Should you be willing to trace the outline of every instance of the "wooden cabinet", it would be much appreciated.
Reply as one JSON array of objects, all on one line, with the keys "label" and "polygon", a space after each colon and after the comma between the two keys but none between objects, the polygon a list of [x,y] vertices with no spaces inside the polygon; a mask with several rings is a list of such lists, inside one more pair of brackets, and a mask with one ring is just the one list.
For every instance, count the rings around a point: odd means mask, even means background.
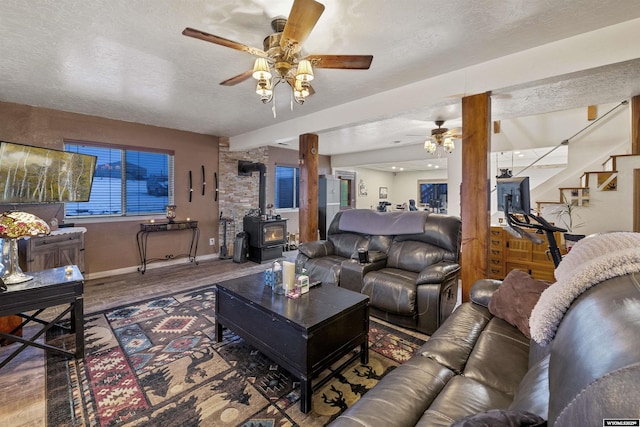
[{"label": "wooden cabinet", "polygon": [[[489,263],[489,277],[495,279],[503,279],[512,269],[518,269],[527,272],[537,279],[551,281],[555,281],[554,274],[555,267],[548,251],[548,243],[545,234],[537,235],[545,241],[540,244],[534,244],[530,241],[526,239],[517,238],[505,231],[503,227],[496,226],[490,228]],[[556,242],[561,242],[561,237],[560,233],[555,233]]]},{"label": "wooden cabinet", "polygon": [[84,228],[74,228],[72,229],[62,229],[52,232],[49,236],[27,238],[19,240],[19,251],[20,265],[23,271],[39,271],[69,265],[77,265],[79,270],[84,273]]},{"label": "wooden cabinet", "polygon": [[489,257],[489,278],[494,279],[503,279],[505,276],[505,240],[504,235],[505,233],[502,227],[491,227],[490,232]]}]

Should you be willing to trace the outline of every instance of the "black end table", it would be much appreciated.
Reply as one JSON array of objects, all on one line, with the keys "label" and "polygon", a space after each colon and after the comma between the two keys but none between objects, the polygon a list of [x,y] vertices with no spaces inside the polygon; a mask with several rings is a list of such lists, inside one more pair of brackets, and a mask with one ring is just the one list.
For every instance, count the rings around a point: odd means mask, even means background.
[{"label": "black end table", "polygon": [[[16,314],[25,320],[10,333],[0,332],[0,337],[22,344],[17,349],[0,363],[0,369],[29,346],[37,347],[48,351],[52,351],[80,359],[84,357],[83,300],[84,279],[76,265],[39,271],[29,272],[33,279],[19,284],[7,285],[7,290],[0,293],[0,316]],[[75,333],[75,352],[70,351],[44,343],[37,342],[38,338],[59,322],[63,317],[70,313],[71,325],[70,330]],[[38,323],[43,326],[38,332],[29,338],[25,338],[15,335],[18,329],[23,327],[30,322]],[[44,320],[39,317],[47,308],[68,304],[68,307],[51,321]]]}]

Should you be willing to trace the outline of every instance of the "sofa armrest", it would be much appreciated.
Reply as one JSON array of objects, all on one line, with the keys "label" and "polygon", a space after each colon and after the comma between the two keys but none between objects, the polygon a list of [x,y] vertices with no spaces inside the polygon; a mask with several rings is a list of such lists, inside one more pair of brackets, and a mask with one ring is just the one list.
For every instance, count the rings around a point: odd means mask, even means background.
[{"label": "sofa armrest", "polygon": [[[385,264],[386,266],[387,255],[385,252],[379,251],[368,251],[368,255],[369,263],[374,263],[378,264],[382,262],[383,266],[376,269],[383,268]],[[351,259],[354,260],[359,261],[359,254],[360,253],[356,252],[351,255]]]},{"label": "sofa armrest", "polygon": [[489,302],[492,296],[498,288],[502,282],[501,280],[487,279],[480,279],[473,283],[470,293],[470,300],[474,303],[488,308]]},{"label": "sofa armrest", "polygon": [[318,258],[335,254],[334,253],[334,248],[333,244],[329,241],[325,240],[320,240],[316,241],[313,241],[301,243],[299,246],[299,252],[303,254],[309,258]]},{"label": "sofa armrest", "polygon": [[384,268],[386,264],[386,257],[380,260],[363,264],[353,259],[342,262],[341,266],[340,287],[360,293],[362,292],[363,280],[364,277],[367,273]]},{"label": "sofa armrest", "polygon": [[420,272],[416,281],[416,285],[431,284],[438,284],[443,282],[453,275],[457,274],[460,269],[460,265],[456,263],[444,261],[431,265],[425,268]]}]

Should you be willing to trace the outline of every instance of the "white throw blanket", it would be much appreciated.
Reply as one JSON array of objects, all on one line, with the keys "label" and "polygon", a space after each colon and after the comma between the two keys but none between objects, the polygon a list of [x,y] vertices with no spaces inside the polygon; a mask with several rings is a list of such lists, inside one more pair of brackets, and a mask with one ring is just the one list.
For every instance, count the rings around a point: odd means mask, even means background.
[{"label": "white throw blanket", "polygon": [[603,234],[593,235],[579,241],[564,258],[555,271],[555,277],[557,281],[544,291],[532,312],[530,318],[530,329],[532,339],[543,346],[551,342],[564,315],[573,301],[585,291],[594,285],[607,279],[635,272],[640,272],[640,233],[622,232],[614,232]]}]

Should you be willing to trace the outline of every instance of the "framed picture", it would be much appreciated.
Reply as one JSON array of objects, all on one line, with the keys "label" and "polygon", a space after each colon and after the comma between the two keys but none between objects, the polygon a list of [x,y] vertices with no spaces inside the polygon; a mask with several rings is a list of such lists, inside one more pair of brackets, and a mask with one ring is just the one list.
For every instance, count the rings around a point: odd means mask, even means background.
[{"label": "framed picture", "polygon": [[367,196],[368,193],[367,188],[363,180],[361,178],[358,185],[358,195],[361,196]]},{"label": "framed picture", "polygon": [[379,187],[379,198],[382,199],[387,199],[388,195],[388,188],[386,187]]}]

